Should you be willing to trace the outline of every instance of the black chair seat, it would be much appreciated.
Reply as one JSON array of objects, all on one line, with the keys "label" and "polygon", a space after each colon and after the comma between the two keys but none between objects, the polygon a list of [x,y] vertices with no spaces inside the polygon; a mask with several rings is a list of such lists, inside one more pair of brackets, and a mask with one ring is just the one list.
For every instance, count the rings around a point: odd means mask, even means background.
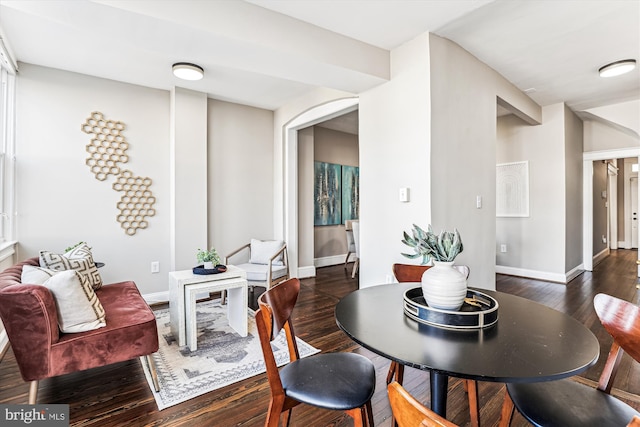
[{"label": "black chair seat", "polygon": [[568,379],[563,380],[538,383],[516,384],[507,384],[507,390],[516,408],[529,422],[536,426],[553,427],[591,426],[596,427],[617,427],[626,426],[635,415],[640,415],[636,410],[611,395]]},{"label": "black chair seat", "polygon": [[370,400],[373,395],[375,387],[375,371],[373,363],[364,356],[351,353],[329,353],[320,354],[297,360],[281,368],[280,377],[286,395],[300,402],[327,409],[340,410],[346,410],[360,407]]}]

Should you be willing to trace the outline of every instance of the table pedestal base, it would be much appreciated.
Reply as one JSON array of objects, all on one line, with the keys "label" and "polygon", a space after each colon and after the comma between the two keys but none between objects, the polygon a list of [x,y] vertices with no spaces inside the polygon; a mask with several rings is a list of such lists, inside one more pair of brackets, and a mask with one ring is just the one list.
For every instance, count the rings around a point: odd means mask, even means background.
[{"label": "table pedestal base", "polygon": [[433,371],[430,371],[430,383],[431,405],[431,409],[439,415],[446,418],[447,390],[448,392],[448,375]]}]

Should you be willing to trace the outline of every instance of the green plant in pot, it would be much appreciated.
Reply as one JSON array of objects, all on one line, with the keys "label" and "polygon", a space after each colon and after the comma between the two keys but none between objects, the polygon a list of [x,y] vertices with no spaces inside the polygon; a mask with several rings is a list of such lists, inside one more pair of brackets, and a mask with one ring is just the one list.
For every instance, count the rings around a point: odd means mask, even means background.
[{"label": "green plant in pot", "polygon": [[410,234],[405,231],[403,235],[402,243],[414,249],[414,254],[401,253],[406,257],[412,259],[422,258],[422,265],[433,261],[433,267],[426,270],[422,277],[422,289],[425,300],[430,307],[445,310],[458,310],[462,305],[467,294],[467,281],[468,269],[463,266],[454,266],[454,260],[463,250],[463,244],[458,230],[448,231],[443,230],[438,234],[434,233],[431,225],[425,230],[414,224]]},{"label": "green plant in pot", "polygon": [[198,263],[203,263],[205,269],[213,269],[217,265],[221,264],[221,260],[215,248],[211,248],[210,250],[206,250],[198,249],[196,254]]}]

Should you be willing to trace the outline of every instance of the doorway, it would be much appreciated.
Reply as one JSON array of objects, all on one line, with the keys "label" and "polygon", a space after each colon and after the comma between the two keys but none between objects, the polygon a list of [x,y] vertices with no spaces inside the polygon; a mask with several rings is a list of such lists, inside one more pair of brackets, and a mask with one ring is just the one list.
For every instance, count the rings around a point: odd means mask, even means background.
[{"label": "doorway", "polygon": [[[593,243],[593,238],[594,234],[593,229],[594,220],[593,215],[594,198],[593,189],[593,172],[594,174],[593,161],[599,161],[626,158],[633,158],[638,159],[640,155],[640,148],[636,148],[620,149],[607,151],[587,152],[583,153],[583,261],[584,269],[588,271],[593,271],[593,252],[594,248]],[[628,231],[628,242],[632,242],[631,235],[631,230],[629,226]],[[640,277],[640,264],[638,267],[638,274]],[[638,238],[637,227],[635,237]],[[640,259],[640,252],[637,257]]]},{"label": "doorway", "polygon": [[284,186],[283,203],[283,223],[284,239],[287,243],[289,258],[290,277],[314,277],[316,268],[312,266],[299,266],[299,239],[298,188],[298,134],[299,130],[353,111],[358,109],[359,99],[354,97],[336,100],[316,106],[302,113],[294,118],[284,126],[283,145],[284,156],[283,179]]}]

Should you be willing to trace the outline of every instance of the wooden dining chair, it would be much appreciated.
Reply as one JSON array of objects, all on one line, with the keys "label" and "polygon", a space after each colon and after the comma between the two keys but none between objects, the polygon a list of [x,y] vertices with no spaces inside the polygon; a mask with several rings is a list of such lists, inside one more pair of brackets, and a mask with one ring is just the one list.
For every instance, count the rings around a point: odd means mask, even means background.
[{"label": "wooden dining chair", "polygon": [[[259,307],[255,317],[271,392],[271,396],[267,418],[265,423],[265,427],[277,427],[282,413],[286,413],[286,423],[288,427],[291,416],[291,409],[301,403],[332,410],[342,410],[354,419],[354,426],[373,426],[373,418],[371,402],[375,387],[375,371],[373,363],[367,358],[361,355],[352,353],[333,353],[317,354],[300,359],[291,317],[300,291],[300,282],[296,277],[278,284],[265,292],[258,299]],[[290,359],[289,363],[279,369],[276,363],[271,342],[276,339],[284,329]]]},{"label": "wooden dining chair", "polygon": [[397,382],[394,381],[387,386],[389,400],[394,419],[397,423],[399,427],[457,427],[457,425],[450,422],[423,405],[412,396]]},{"label": "wooden dining chair", "polygon": [[[421,282],[422,274],[432,266],[395,263],[392,267],[393,274],[400,283],[407,282]],[[471,426],[476,427],[480,427],[479,404],[479,399],[478,394],[477,381],[464,379],[464,386],[468,396]],[[386,381],[389,385],[394,379],[402,386],[405,366],[395,361],[391,361]],[[469,267],[462,265],[455,267],[468,278],[469,272]]]},{"label": "wooden dining chair", "polygon": [[635,409],[610,395],[616,373],[624,351],[635,360],[640,362],[640,308],[633,304],[606,294],[597,294],[594,299],[595,311],[603,326],[614,339],[596,389],[569,379],[539,383],[519,384],[508,384],[503,405],[500,427],[509,427],[515,408],[533,425],[549,427],[560,426],[566,427],[591,425],[600,427],[633,425],[633,419],[640,415]]}]

